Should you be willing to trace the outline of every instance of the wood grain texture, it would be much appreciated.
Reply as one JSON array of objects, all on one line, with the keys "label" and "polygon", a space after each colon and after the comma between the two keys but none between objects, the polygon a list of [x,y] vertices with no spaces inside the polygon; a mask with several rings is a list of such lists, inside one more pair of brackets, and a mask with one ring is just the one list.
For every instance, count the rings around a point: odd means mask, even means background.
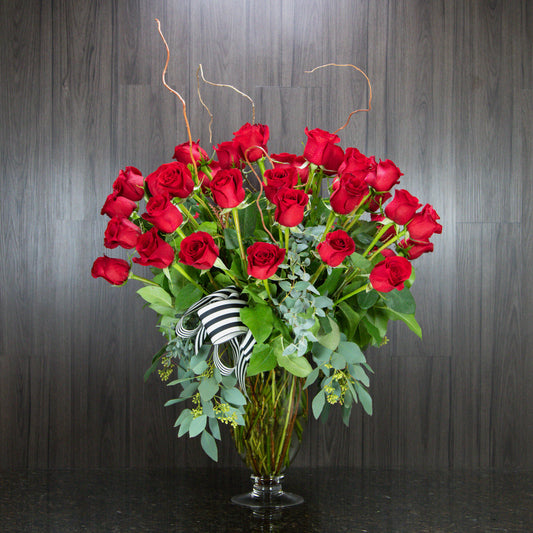
[{"label": "wood grain texture", "polygon": [[[93,260],[104,253],[103,234],[108,220],[98,214],[120,169],[132,164],[147,174],[171,158],[175,144],[187,141],[180,101],[162,86],[161,73],[167,55],[153,19],[159,18],[171,51],[167,80],[186,100],[194,140],[199,139],[208,151],[252,118],[249,102],[229,89],[202,85],[202,96],[214,114],[213,139],[209,142],[209,116],[197,99],[196,68],[202,62],[207,80],[235,85],[256,100],[257,120],[271,127],[270,151],[301,151],[305,126],[332,130],[344,123],[350,110],[366,106],[368,95],[365,79],[353,70],[329,67],[308,75],[304,71],[329,62],[357,64],[371,76],[373,93],[372,112],[357,114],[340,134],[342,147],[356,146],[369,155],[394,160],[404,173],[400,186],[435,206],[445,230],[434,239],[436,251],[415,261],[417,313],[425,335],[422,341],[397,322],[389,330],[390,343],[367,354],[373,370],[374,417],[355,411],[348,430],[333,410],[326,426],[311,420],[297,464],[438,468],[533,468],[533,413],[532,284],[532,228],[533,6],[528,0],[462,0],[430,2],[419,0],[232,0],[221,3],[207,0],[90,2],[78,0],[0,2],[0,155],[2,163],[0,221],[0,468],[52,468],[212,466],[196,440],[177,439],[173,426],[178,410],[162,406],[174,393],[155,378],[144,384],[142,376],[162,341],[155,327],[156,317],[142,307],[134,285],[119,290],[89,276]],[[222,465],[240,464],[228,438],[219,448]],[[112,256],[127,258],[127,252],[114,250]]]}]

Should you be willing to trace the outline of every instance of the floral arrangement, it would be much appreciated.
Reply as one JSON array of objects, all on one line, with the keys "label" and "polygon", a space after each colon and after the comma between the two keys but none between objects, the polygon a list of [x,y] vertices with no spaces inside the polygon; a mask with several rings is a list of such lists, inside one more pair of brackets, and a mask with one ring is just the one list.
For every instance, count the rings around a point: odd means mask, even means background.
[{"label": "floral arrangement", "polygon": [[[305,380],[305,388],[315,383],[316,393],[310,403],[314,417],[326,417],[331,406],[338,403],[347,426],[353,405],[357,403],[370,415],[373,405],[368,391],[370,368],[363,353],[368,346],[385,344],[388,321],[401,320],[417,335],[422,335],[415,317],[415,304],[410,288],[415,278],[412,262],[422,254],[433,251],[432,235],[443,230],[433,206],[422,203],[406,189],[396,188],[403,174],[394,162],[366,156],[355,147],[341,148],[339,135],[319,129],[305,129],[304,153],[268,153],[269,126],[247,122],[235,132],[232,139],[213,147],[212,155],[191,139],[175,147],[173,159],[145,176],[132,165],[121,170],[100,212],[109,218],[103,245],[109,249],[120,247],[133,251],[129,260],[101,256],[93,263],[92,274],[120,287],[132,278],[144,284],[137,292],[159,316],[158,326],[167,341],[154,358],[146,376],[157,370],[162,380],[179,391],[166,405],[190,401],[175,422],[179,435],[200,436],[203,450],[216,461],[221,422],[241,427],[247,398],[246,378],[281,368]],[[151,267],[151,280],[132,273],[133,264]]]}]

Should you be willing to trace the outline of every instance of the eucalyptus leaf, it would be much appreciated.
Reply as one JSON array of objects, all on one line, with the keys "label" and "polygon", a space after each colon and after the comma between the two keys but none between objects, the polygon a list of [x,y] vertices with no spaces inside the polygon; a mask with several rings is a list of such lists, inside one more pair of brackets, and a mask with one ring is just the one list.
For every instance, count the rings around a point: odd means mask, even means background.
[{"label": "eucalyptus leaf", "polygon": [[221,434],[218,420],[214,417],[210,417],[208,420],[209,430],[210,428],[211,433],[215,439],[220,440],[221,440]]},{"label": "eucalyptus leaf", "polygon": [[287,370],[291,373],[298,377],[304,378],[308,376],[311,372],[312,368],[306,357],[289,354],[291,355],[282,355],[277,356],[278,364]]},{"label": "eucalyptus leaf", "polygon": [[234,388],[224,389],[222,391],[222,396],[225,401],[230,404],[239,406],[247,403],[246,399],[242,392],[237,389],[233,387]]},{"label": "eucalyptus leaf", "polygon": [[372,399],[370,395],[363,386],[356,382],[355,382],[354,386],[355,386],[358,398],[365,411],[368,415],[372,415]]},{"label": "eucalyptus leaf", "polygon": [[312,409],[315,419],[319,418],[323,410],[324,406],[326,402],[325,395],[324,391],[320,390],[313,399],[312,402]]},{"label": "eucalyptus leaf", "polygon": [[217,447],[216,442],[213,436],[204,430],[201,436],[201,445],[206,454],[214,461],[218,461],[218,451]]},{"label": "eucalyptus leaf", "polygon": [[200,434],[205,429],[207,421],[207,416],[203,414],[193,419],[192,420],[189,427],[189,436],[192,438]]},{"label": "eucalyptus leaf", "polygon": [[363,353],[360,348],[357,344],[352,342],[343,341],[339,343],[337,350],[338,353],[342,354],[346,361],[351,364],[356,364],[365,363],[366,359]]},{"label": "eucalyptus leaf", "polygon": [[319,343],[333,351],[336,349],[339,344],[340,340],[340,330],[338,325],[331,317],[327,317],[332,330],[329,333],[321,335],[319,331],[316,335],[316,337]]},{"label": "eucalyptus leaf", "polygon": [[207,379],[203,379],[198,388],[202,401],[209,401],[215,396],[219,389],[219,385],[213,377]]}]

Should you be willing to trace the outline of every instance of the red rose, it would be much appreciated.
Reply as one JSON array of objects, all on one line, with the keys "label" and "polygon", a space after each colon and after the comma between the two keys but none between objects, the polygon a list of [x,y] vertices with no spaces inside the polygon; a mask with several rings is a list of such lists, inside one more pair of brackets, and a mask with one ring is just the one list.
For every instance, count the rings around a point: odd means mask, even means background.
[{"label": "red rose", "polygon": [[222,208],[232,208],[237,206],[245,199],[245,191],[243,187],[243,178],[240,170],[235,168],[230,169],[224,169],[217,172],[210,183],[210,188],[215,202]]},{"label": "red rose", "polygon": [[[192,144],[192,148],[188,141],[176,146],[173,157],[177,161],[186,164],[194,163],[197,167],[201,160],[208,160],[209,158],[208,154],[199,146],[199,140]],[[192,152],[192,160],[191,157],[191,150]]]},{"label": "red rose", "polygon": [[409,237],[412,241],[423,242],[427,242],[430,236],[435,233],[440,234],[442,231],[442,226],[436,221],[440,218],[434,209],[430,204],[426,204],[423,208],[420,213],[415,214],[412,220],[406,225],[409,233]]},{"label": "red rose", "polygon": [[305,132],[308,138],[307,142],[304,149],[304,156],[308,161],[331,171],[337,171],[344,158],[344,153],[341,147],[336,145],[341,141],[337,135],[318,128],[310,130],[306,127]]},{"label": "red rose", "polygon": [[128,165],[125,169],[120,171],[118,176],[113,184],[113,190],[118,193],[118,195],[129,199],[133,201],[138,201],[144,197],[144,179],[140,171],[136,168]]},{"label": "red rose", "polygon": [[246,123],[236,132],[234,134],[233,143],[239,148],[242,158],[251,162],[256,161],[262,157],[267,150],[267,144],[269,137],[269,129],[267,125],[259,124],[252,124]]},{"label": "red rose", "polygon": [[338,169],[339,174],[348,173],[361,173],[365,176],[376,168],[376,164],[374,156],[368,157],[360,152],[357,148],[350,147],[346,149],[343,161]]},{"label": "red rose", "polygon": [[211,268],[215,262],[219,254],[219,250],[214,241],[213,237],[206,232],[198,231],[182,239],[179,254],[179,261],[187,265],[203,270],[207,270]]},{"label": "red rose", "polygon": [[389,292],[394,289],[402,290],[404,287],[404,282],[410,278],[412,271],[412,265],[405,257],[397,256],[390,256],[375,265],[370,275],[370,282],[373,288],[379,292]]},{"label": "red rose", "polygon": [[[392,225],[389,229],[385,231],[385,233],[381,236],[380,241],[385,242],[396,235],[396,229],[394,225]],[[371,221],[379,222],[382,226],[386,217],[382,215],[375,213],[371,213]]]},{"label": "red rose", "polygon": [[380,161],[374,169],[367,174],[366,178],[367,184],[379,192],[389,191],[393,186],[399,182],[399,179],[403,174],[395,164],[390,159],[385,161]]},{"label": "red rose", "polygon": [[287,187],[283,187],[275,194],[274,202],[276,206],[275,215],[275,220],[282,225],[288,227],[292,227],[296,226],[302,222],[304,215],[305,208],[309,199],[307,194],[303,191],[299,189],[291,189]]},{"label": "red rose", "polygon": [[288,165],[282,165],[265,171],[264,174],[266,181],[264,188],[265,195],[269,201],[274,202],[274,198],[277,192],[283,187],[292,188],[298,184],[298,174],[296,168]]},{"label": "red rose", "polygon": [[382,193],[378,193],[374,196],[369,199],[367,204],[368,210],[373,211],[377,211],[383,204],[385,202],[392,197],[391,193],[387,192]]},{"label": "red rose", "polygon": [[317,250],[322,260],[329,266],[336,267],[342,263],[344,259],[355,251],[355,241],[343,230],[337,230],[327,234],[326,239],[317,246]]},{"label": "red rose", "polygon": [[343,174],[334,181],[332,188],[332,193],[330,199],[330,205],[334,212],[338,214],[348,214],[355,210],[369,193],[369,189],[362,174]]},{"label": "red rose", "polygon": [[242,168],[243,165],[240,159],[240,154],[239,147],[235,143],[231,141],[227,141],[219,144],[218,147],[214,148],[219,163],[221,168],[230,168],[235,167]]},{"label": "red rose", "polygon": [[299,180],[301,184],[306,184],[308,180],[309,172],[309,166],[307,160],[302,156],[296,156],[295,154],[285,153],[281,153],[277,154],[271,154],[271,159],[275,162],[274,167],[284,168],[288,166],[296,168]]},{"label": "red rose", "polygon": [[398,247],[404,250],[407,255],[408,259],[413,260],[419,257],[424,253],[433,252],[434,247],[433,243],[427,242],[420,243],[412,241],[409,239],[403,239],[398,243]]},{"label": "red rose", "polygon": [[134,248],[135,247],[142,232],[138,226],[125,217],[113,217],[109,222],[104,235],[104,246],[108,248],[115,248],[119,246],[128,249]]},{"label": "red rose", "polygon": [[165,233],[172,233],[180,226],[183,221],[183,216],[179,210],[170,200],[168,196],[159,194],[150,198],[146,205],[146,210],[147,212],[142,215],[142,218],[153,224],[157,229]]},{"label": "red rose", "polygon": [[146,184],[150,192],[154,196],[159,194],[173,197],[185,198],[189,196],[195,186],[191,176],[191,173],[187,166],[183,163],[177,161],[168,163],[162,165],[155,171],[146,177]]},{"label": "red rose", "polygon": [[412,219],[416,211],[421,204],[419,203],[417,198],[411,195],[407,190],[397,189],[393,199],[385,208],[385,215],[399,225],[405,225],[408,221]]},{"label": "red rose", "polygon": [[116,191],[107,196],[107,198],[101,210],[101,214],[109,216],[110,218],[115,217],[123,217],[128,218],[138,205],[135,202],[121,195]]},{"label": "red rose", "polygon": [[278,267],[284,260],[286,251],[273,244],[262,242],[256,242],[247,249],[247,274],[258,279],[267,279],[274,275]]},{"label": "red rose", "polygon": [[91,274],[93,278],[103,277],[105,280],[114,285],[121,285],[125,283],[128,278],[130,266],[126,260],[110,258],[104,255],[103,257],[98,257],[94,262],[91,270]]},{"label": "red rose", "polygon": [[164,268],[169,266],[174,260],[174,249],[160,237],[157,232],[157,228],[153,227],[147,232],[140,236],[136,249],[140,256],[139,258],[133,258],[133,261],[138,264],[146,266],[153,266],[157,268]]}]

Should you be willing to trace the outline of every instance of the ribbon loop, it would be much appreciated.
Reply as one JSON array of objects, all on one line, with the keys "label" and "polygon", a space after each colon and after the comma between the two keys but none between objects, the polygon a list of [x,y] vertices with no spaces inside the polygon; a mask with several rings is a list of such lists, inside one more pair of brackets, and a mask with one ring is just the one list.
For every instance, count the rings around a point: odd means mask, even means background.
[{"label": "ribbon loop", "polygon": [[[195,336],[195,353],[197,353],[208,337],[213,347],[213,362],[222,375],[229,375],[234,371],[241,388],[246,395],[245,379],[248,364],[256,341],[248,327],[244,325],[240,319],[240,309],[247,306],[247,302],[241,296],[234,286],[229,286],[204,297],[190,307],[181,318],[176,326],[176,335],[181,338],[190,338]],[[231,349],[234,366],[229,368],[221,360],[219,354],[219,347],[227,343]],[[185,321],[196,312],[200,323],[193,329],[189,329],[184,326]]]}]

